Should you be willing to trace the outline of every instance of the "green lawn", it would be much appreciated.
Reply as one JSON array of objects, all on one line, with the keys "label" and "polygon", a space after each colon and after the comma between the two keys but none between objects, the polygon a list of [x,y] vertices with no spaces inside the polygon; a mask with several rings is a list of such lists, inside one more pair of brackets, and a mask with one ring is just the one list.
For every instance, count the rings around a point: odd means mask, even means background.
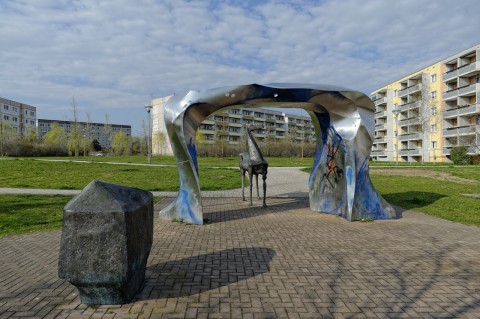
[{"label": "green lawn", "polygon": [[[73,162],[74,158],[64,158],[65,162],[50,162],[41,160],[4,158],[0,159],[0,187],[63,189],[83,189],[93,178],[147,190],[177,191],[179,186],[177,167],[173,157],[152,157],[152,164],[172,164],[166,167],[152,166],[136,166],[127,164],[146,162],[146,157],[133,156],[123,157],[88,157],[89,163],[81,163]],[[480,166],[469,166],[461,167],[449,165],[409,168],[406,164],[397,169],[416,169],[447,173],[457,177],[473,180],[477,183],[456,182],[417,176],[385,176],[377,174],[371,169],[371,179],[379,193],[392,204],[464,224],[480,226],[480,199],[461,195],[480,193]],[[57,229],[61,227],[63,206],[73,197],[68,196],[11,195],[0,195],[0,236],[42,230]],[[234,157],[221,159],[217,158],[199,158],[200,182],[203,190],[233,189],[241,187],[240,175],[237,169],[227,169],[238,165],[238,159]],[[313,158],[268,158],[270,166],[298,166],[311,167]],[[102,161],[124,163],[119,165],[97,163]],[[395,168],[384,167],[383,170]]]},{"label": "green lawn", "polygon": [[[407,176],[387,176],[375,175],[372,171],[371,178],[375,187],[384,198],[390,203],[402,207],[406,209],[410,209],[452,221],[470,225],[475,225],[480,226],[480,199],[461,195],[464,194],[476,194],[480,193],[480,182],[474,183],[459,183],[423,177]],[[455,175],[463,175],[464,172],[455,171]],[[480,167],[477,167],[476,176]],[[465,171],[469,171],[468,167]]]},{"label": "green lawn", "polygon": [[[91,180],[96,179],[151,191],[177,191],[179,187],[178,171],[176,165],[164,167],[156,166],[117,165],[98,163],[79,163],[71,161],[61,162],[55,162],[31,159],[2,159],[0,163],[0,187],[58,189],[83,189]],[[219,168],[211,168],[204,165],[199,167],[200,182],[203,190],[233,189],[241,187],[240,173],[237,169]]]},{"label": "green lawn", "polygon": [[[41,160],[51,160],[60,161],[58,160],[72,161],[105,162],[144,164],[148,163],[147,156],[91,156],[83,157],[81,156],[77,158],[71,157],[61,157],[39,158]],[[312,166],[313,162],[313,158],[309,157],[302,158],[296,157],[291,158],[275,157],[268,157],[267,160],[270,167],[277,167]],[[239,161],[238,157],[215,158],[211,157],[201,157],[197,159],[199,167],[238,167]],[[158,165],[158,164],[165,165],[176,165],[176,159],[172,156],[151,156],[151,164]]]},{"label": "green lawn", "polygon": [[41,231],[57,229],[61,227],[63,222],[63,208],[73,196],[54,196],[32,195],[0,195],[0,236],[11,235],[35,231]]}]

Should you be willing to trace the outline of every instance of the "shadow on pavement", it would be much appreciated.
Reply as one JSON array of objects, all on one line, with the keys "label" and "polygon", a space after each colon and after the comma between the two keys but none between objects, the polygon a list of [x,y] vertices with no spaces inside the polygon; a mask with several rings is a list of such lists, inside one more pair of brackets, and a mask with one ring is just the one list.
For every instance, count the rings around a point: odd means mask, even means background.
[{"label": "shadow on pavement", "polygon": [[239,197],[238,199],[231,199],[237,203],[237,208],[229,208],[230,205],[224,205],[210,201],[208,205],[204,205],[204,209],[207,213],[204,213],[204,219],[207,224],[233,221],[243,219],[256,217],[269,214],[276,214],[289,211],[293,209],[309,208],[309,203],[308,198],[283,198],[267,199],[267,208],[261,207],[261,202],[254,202],[254,206],[248,206],[247,201],[243,202]]},{"label": "shadow on pavement", "polygon": [[157,299],[164,298],[175,298],[197,294],[213,289],[225,286],[263,274],[270,271],[269,263],[275,255],[275,251],[269,248],[259,247],[254,247],[250,248],[234,248],[163,263],[151,266],[147,268],[145,285],[141,293],[135,298],[138,300]]}]

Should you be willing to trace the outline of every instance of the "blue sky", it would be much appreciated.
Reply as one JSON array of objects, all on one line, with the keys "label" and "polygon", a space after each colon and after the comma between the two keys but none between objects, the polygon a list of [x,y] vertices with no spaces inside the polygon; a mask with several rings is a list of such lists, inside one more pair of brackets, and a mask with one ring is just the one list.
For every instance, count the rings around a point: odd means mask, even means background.
[{"label": "blue sky", "polygon": [[59,0],[12,1],[0,0],[0,97],[37,106],[39,118],[65,120],[71,117],[72,96],[76,100],[81,120],[86,120],[86,112],[90,113],[93,121],[103,122],[107,112],[111,123],[132,125],[134,135],[141,135],[142,121],[148,120],[144,107],[151,99],[194,89],[205,89],[239,84],[285,82],[331,84],[347,87],[367,93],[420,68],[474,45],[480,42],[480,1],[414,0],[390,1],[385,0],[261,1],[169,1],[139,0],[135,1]]}]

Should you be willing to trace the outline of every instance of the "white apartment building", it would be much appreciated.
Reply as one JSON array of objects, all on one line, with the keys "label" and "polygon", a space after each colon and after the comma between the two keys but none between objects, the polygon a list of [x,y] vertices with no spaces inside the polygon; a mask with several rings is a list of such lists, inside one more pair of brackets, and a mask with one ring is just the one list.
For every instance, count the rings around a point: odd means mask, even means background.
[{"label": "white apartment building", "polygon": [[37,114],[36,107],[22,103],[2,98],[0,98],[0,133],[3,141],[18,139],[18,138],[28,136],[31,130],[36,130],[36,118]]}]

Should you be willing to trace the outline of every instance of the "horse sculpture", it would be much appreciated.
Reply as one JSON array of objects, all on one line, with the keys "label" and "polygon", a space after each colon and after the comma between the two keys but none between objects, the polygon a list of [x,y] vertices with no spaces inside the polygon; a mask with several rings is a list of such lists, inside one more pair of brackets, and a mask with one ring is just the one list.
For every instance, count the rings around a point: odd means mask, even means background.
[{"label": "horse sculpture", "polygon": [[242,200],[245,201],[244,188],[244,183],[245,173],[248,172],[249,179],[250,183],[250,206],[252,206],[252,191],[253,183],[252,176],[255,175],[256,180],[257,196],[259,200],[260,198],[258,184],[258,175],[261,174],[263,181],[263,207],[267,207],[266,202],[266,182],[268,166],[268,162],[264,159],[262,154],[253,136],[252,131],[260,129],[260,127],[246,127],[247,137],[247,147],[248,151],[240,154],[239,166],[242,178]]}]

